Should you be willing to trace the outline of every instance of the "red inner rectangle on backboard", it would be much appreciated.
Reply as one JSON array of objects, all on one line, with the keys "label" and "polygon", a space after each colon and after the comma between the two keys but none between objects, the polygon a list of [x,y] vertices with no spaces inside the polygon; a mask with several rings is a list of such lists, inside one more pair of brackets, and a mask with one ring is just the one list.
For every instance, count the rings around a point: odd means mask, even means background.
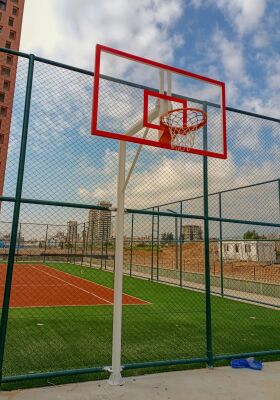
[{"label": "red inner rectangle on backboard", "polygon": [[187,106],[187,101],[186,99],[182,99],[177,97],[164,94],[155,92],[148,90],[144,90],[143,109],[143,126],[146,127],[155,129],[159,129],[160,125],[159,124],[155,124],[149,121],[149,97],[153,97],[160,100],[165,100],[170,102],[174,102],[182,104],[182,108],[186,108]]}]

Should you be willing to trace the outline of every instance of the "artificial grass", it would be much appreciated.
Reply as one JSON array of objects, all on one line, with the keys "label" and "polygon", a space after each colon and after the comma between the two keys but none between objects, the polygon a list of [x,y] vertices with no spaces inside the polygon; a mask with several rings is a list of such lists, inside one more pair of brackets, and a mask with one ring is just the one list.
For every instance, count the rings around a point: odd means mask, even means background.
[{"label": "artificial grass", "polygon": [[[4,361],[4,376],[111,365],[112,319],[112,306],[102,306],[56,307],[10,309]],[[124,292],[147,301],[149,305],[128,305],[123,307],[123,323],[122,362],[126,364],[148,361],[205,357],[206,347],[205,294],[138,278],[124,276]],[[215,355],[279,349],[279,311],[259,306],[211,296],[212,310],[213,346]],[[112,272],[62,263],[47,263],[48,266],[95,282],[113,288],[113,276]],[[69,381],[69,378],[59,378],[59,383]],[[26,291],[33,289],[27,287]]]}]

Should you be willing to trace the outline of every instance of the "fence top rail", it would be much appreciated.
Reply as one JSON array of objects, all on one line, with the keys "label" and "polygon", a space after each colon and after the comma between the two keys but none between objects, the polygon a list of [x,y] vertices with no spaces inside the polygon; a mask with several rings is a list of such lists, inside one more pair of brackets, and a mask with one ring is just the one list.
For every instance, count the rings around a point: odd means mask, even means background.
[{"label": "fence top rail", "polygon": [[280,223],[275,223],[260,221],[246,220],[230,218],[225,218],[209,216],[207,217],[202,215],[183,213],[178,213],[157,211],[153,210],[133,209],[125,209],[125,212],[129,214],[149,215],[153,216],[154,215],[169,217],[174,218],[182,218],[191,219],[206,220],[219,222],[239,224],[249,225],[264,226],[276,227],[280,228]]},{"label": "fence top rail", "polygon": [[[237,187],[220,191],[214,192],[208,194],[209,197],[212,196],[221,194],[234,191],[240,190],[257,186],[259,186],[271,183],[279,182],[280,185],[280,176],[279,178],[271,180],[259,182],[253,184],[242,186]],[[190,198],[186,198],[172,202],[165,203],[157,205],[152,206],[144,209],[144,210],[148,210],[161,207],[168,206],[175,204],[186,202],[188,201],[200,199],[204,197],[203,195],[198,195],[200,196],[195,196]]]},{"label": "fence top rail", "polygon": [[[0,47],[0,52],[12,54],[20,57],[27,58],[34,57],[35,61],[55,66],[69,70],[87,75],[94,76],[93,70],[91,71],[73,66],[63,63],[41,57],[35,55],[17,51]],[[280,119],[247,111],[230,107],[226,107],[226,110],[229,111],[238,113],[274,122],[280,123]],[[137,84],[127,81],[110,77],[109,76],[101,75],[101,78],[123,84],[133,87],[141,89],[146,89],[155,91],[159,90],[152,88]],[[197,99],[186,97],[175,94],[172,95],[183,98],[187,98],[190,101],[207,104],[207,105],[215,107],[220,107],[220,105],[214,103],[208,102],[203,102]]]}]

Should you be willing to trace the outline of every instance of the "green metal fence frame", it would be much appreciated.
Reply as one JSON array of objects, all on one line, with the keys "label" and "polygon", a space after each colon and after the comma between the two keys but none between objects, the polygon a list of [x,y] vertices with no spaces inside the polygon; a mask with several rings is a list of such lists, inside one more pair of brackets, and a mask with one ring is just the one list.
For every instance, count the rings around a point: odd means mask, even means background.
[{"label": "green metal fence frame", "polygon": [[[3,365],[6,335],[8,319],[14,260],[16,255],[17,237],[19,225],[19,219],[21,204],[29,204],[103,210],[108,210],[108,208],[94,205],[22,198],[22,191],[30,111],[34,65],[35,61],[55,66],[87,75],[94,76],[93,72],[71,66],[21,52],[0,48],[1,52],[15,55],[29,60],[27,77],[25,103],[17,180],[15,197],[0,196],[0,202],[9,202],[14,204],[10,246],[8,257],[7,270],[0,329],[0,383],[16,382],[37,379],[94,373],[98,373],[108,371],[108,367],[76,369],[14,376],[3,376]],[[217,361],[228,360],[233,358],[254,356],[279,355],[280,349],[276,350],[236,354],[227,354],[215,356],[212,345],[211,290],[210,283],[209,230],[209,221],[215,221],[220,223],[220,234],[222,235],[222,222],[275,227],[280,227],[280,223],[268,223],[257,221],[223,218],[221,210],[221,194],[227,191],[219,192],[220,202],[220,210],[219,217],[211,217],[208,213],[208,203],[210,194],[208,192],[208,166],[207,157],[203,158],[203,197],[204,215],[195,215],[182,212],[182,200],[173,203],[180,203],[180,212],[175,216],[180,219],[180,230],[182,234],[182,218],[203,220],[204,226],[205,263],[206,337],[205,349],[206,357],[200,358],[137,363],[123,365],[123,370],[176,365],[187,365],[199,363],[206,363],[211,368]],[[159,216],[174,218],[174,213],[159,211],[159,204],[151,210],[126,209],[127,214],[150,215],[157,218],[159,222]],[[280,123],[278,119],[227,107],[226,110]],[[147,89],[139,85],[102,76],[103,79],[113,80],[117,82],[139,88]],[[279,209],[280,207],[280,179],[278,179],[279,197]],[[210,103],[204,103],[204,107],[208,105],[219,107],[218,105]],[[158,256],[157,258],[157,278],[158,276]],[[182,254],[182,246],[179,253]],[[152,278],[154,278],[152,266]],[[159,239],[157,234],[157,245]],[[258,184],[249,186],[257,186]]]}]

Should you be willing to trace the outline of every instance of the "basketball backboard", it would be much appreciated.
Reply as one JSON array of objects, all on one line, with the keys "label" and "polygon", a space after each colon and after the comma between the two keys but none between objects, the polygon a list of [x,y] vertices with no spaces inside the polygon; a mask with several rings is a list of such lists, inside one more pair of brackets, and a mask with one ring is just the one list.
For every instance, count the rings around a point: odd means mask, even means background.
[{"label": "basketball backboard", "polygon": [[[177,68],[163,64],[121,51],[101,45],[96,45],[92,117],[92,134],[120,140],[213,157],[222,158],[227,158],[226,128],[225,83]],[[170,130],[169,124],[175,124],[176,129]],[[163,122],[168,125],[164,132]],[[175,114],[174,110],[180,110],[174,119]]]}]

